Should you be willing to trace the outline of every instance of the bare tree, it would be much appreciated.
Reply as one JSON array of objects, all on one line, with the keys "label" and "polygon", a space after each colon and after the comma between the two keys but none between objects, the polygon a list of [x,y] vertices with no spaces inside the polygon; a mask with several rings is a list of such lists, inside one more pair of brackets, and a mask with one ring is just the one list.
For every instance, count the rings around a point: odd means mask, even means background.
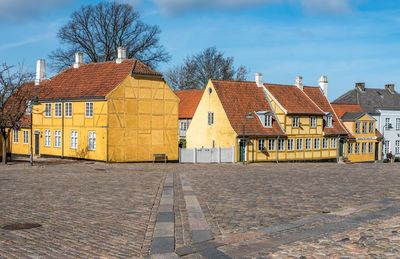
[{"label": "bare tree", "polygon": [[29,87],[26,83],[33,80],[33,74],[25,72],[22,65],[17,67],[4,64],[0,65],[0,132],[2,140],[2,163],[7,164],[7,142],[12,129],[17,129],[22,118],[26,111],[29,98],[32,96],[32,91],[33,87]]},{"label": "bare tree", "polygon": [[244,66],[241,66],[236,69],[234,65],[234,57],[224,57],[224,53],[220,52],[214,47],[210,47],[195,55],[186,58],[183,64],[172,68],[166,74],[166,79],[171,86],[176,89],[201,89],[205,87],[209,79],[230,80],[246,80],[247,70]]},{"label": "bare tree", "polygon": [[154,26],[143,23],[140,19],[139,13],[135,11],[131,5],[113,2],[102,2],[95,5],[82,6],[79,10],[73,13],[69,22],[59,30],[58,37],[61,43],[66,48],[59,48],[51,53],[52,67],[60,71],[73,63],[74,56],[73,54],[77,51],[84,53],[88,62],[99,62],[115,60],[117,56],[117,47],[124,46],[127,50],[127,54],[128,58],[135,58],[154,68],[161,62],[168,62],[170,58],[164,47],[160,43],[159,36],[161,32],[158,26]]}]

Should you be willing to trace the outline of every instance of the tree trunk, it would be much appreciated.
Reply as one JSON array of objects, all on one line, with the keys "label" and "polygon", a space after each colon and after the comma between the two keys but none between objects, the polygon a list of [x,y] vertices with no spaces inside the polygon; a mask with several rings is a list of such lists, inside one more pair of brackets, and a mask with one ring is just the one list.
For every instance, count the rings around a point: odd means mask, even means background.
[{"label": "tree trunk", "polygon": [[7,164],[7,150],[6,139],[2,133],[2,164],[5,165]]}]

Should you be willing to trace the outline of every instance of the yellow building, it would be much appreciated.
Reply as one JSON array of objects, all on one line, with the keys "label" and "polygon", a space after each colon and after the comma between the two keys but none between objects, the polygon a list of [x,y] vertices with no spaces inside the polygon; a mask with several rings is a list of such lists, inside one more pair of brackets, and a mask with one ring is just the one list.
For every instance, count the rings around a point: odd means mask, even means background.
[{"label": "yellow building", "polygon": [[366,113],[362,111],[362,108],[358,105],[338,104],[334,104],[334,107],[337,113],[341,115],[341,119],[348,132],[348,138],[345,147],[345,157],[348,162],[370,162],[377,161],[382,159],[382,135],[376,128],[376,120]]},{"label": "yellow building", "polygon": [[252,82],[224,81],[210,80],[199,104],[187,133],[187,148],[235,147],[235,161],[259,162],[264,161],[294,161],[317,160],[336,160],[339,154],[338,149],[340,137],[347,134],[319,87],[314,87],[324,99],[321,103],[329,105],[329,111],[324,111],[311,97],[314,91],[310,90],[310,97],[306,91],[302,85],[298,86],[263,84],[261,74],[256,74],[256,80]]},{"label": "yellow building", "polygon": [[[178,111],[179,99],[163,79],[162,75],[152,70],[139,61],[124,58],[123,48],[119,54],[118,61],[87,64],[83,64],[81,54],[77,54],[75,64],[49,80],[44,80],[43,61],[38,61],[37,79],[34,84],[39,88],[37,92],[38,102],[32,109],[33,145],[34,155],[51,156],[86,159],[111,162],[123,162],[152,161],[155,154],[165,154],[169,160],[178,160],[178,140],[177,131]],[[25,142],[26,128],[12,134],[10,139],[18,138],[18,142],[13,142],[11,150],[13,154],[29,154],[29,144]]]}]

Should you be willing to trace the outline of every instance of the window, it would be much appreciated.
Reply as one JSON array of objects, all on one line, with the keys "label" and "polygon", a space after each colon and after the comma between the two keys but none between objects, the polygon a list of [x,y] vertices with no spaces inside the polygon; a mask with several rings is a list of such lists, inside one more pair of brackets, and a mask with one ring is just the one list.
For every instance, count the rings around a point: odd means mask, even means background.
[{"label": "window", "polygon": [[88,117],[93,117],[93,102],[88,102],[86,103],[85,116]]},{"label": "window", "polygon": [[310,119],[310,127],[312,128],[316,128],[317,124],[317,120],[315,116],[311,116]]},{"label": "window", "polygon": [[396,155],[400,154],[400,140],[396,140],[395,145],[395,153]]},{"label": "window", "polygon": [[29,142],[29,132],[25,130],[24,132],[23,130],[23,142],[24,144],[28,144]]},{"label": "window", "polygon": [[375,127],[374,122],[370,122],[369,125],[369,133],[371,133],[371,134],[375,132]]},{"label": "window", "polygon": [[331,138],[330,143],[331,141],[331,146],[330,144],[331,149],[336,149],[337,145],[337,142],[335,138]]},{"label": "window", "polygon": [[362,130],[363,134],[369,133],[368,132],[368,122],[363,122],[363,126]]},{"label": "window", "polygon": [[72,103],[65,103],[65,117],[72,117]]},{"label": "window", "polygon": [[91,130],[88,134],[88,149],[91,150],[96,150],[96,132],[92,131]]},{"label": "window", "polygon": [[269,139],[268,142],[268,150],[272,151],[275,150],[275,139]]},{"label": "window", "polygon": [[300,123],[300,120],[298,116],[294,116],[292,120],[293,120],[292,123],[293,128],[298,128]]},{"label": "window", "polygon": [[374,151],[374,144],[370,142],[369,144],[368,142],[368,149],[369,153],[373,153]]},{"label": "window", "polygon": [[396,130],[399,131],[400,129],[400,118],[396,118]]},{"label": "window", "polygon": [[323,149],[327,149],[328,147],[328,142],[327,138],[323,138],[322,143],[322,147]]},{"label": "window", "polygon": [[46,147],[50,147],[51,145],[51,131],[49,130],[45,130],[44,133],[44,144]]},{"label": "window", "polygon": [[258,150],[261,151],[265,151],[265,139],[259,139],[258,142]]},{"label": "window", "polygon": [[56,130],[54,136],[54,147],[61,147],[61,132],[60,130]]},{"label": "window", "polygon": [[62,104],[60,103],[56,103],[55,106],[55,117],[61,117],[62,115]]},{"label": "window", "polygon": [[310,150],[311,148],[311,138],[306,138],[305,145],[306,150]]},{"label": "window", "polygon": [[285,150],[285,140],[283,139],[279,139],[278,144],[278,150],[281,151]]},{"label": "window", "polygon": [[356,125],[355,131],[356,133],[360,133],[361,132],[360,129],[360,122],[356,122],[356,123],[355,127]]},{"label": "window", "polygon": [[387,131],[391,126],[391,119],[389,118],[385,118],[385,126],[384,126]]},{"label": "window", "polygon": [[52,105],[50,104],[45,104],[45,116],[47,117],[51,117],[52,115]]},{"label": "window", "polygon": [[355,153],[358,154],[360,153],[360,143],[356,143],[355,146]]},{"label": "window", "polygon": [[319,138],[315,138],[314,141],[314,149],[320,149],[320,139]]},{"label": "window", "polygon": [[272,115],[268,115],[268,113],[265,117],[265,127],[272,127]]},{"label": "window", "polygon": [[213,125],[214,123],[214,113],[212,112],[208,112],[208,125]]},{"label": "window", "polygon": [[72,130],[71,133],[71,144],[70,142],[71,146],[71,149],[77,149],[78,147],[78,132],[74,130]]},{"label": "window", "polygon": [[353,143],[348,143],[348,154],[352,154],[353,152]]},{"label": "window", "polygon": [[187,129],[187,122],[185,121],[181,121],[180,124],[180,130],[182,131],[186,131]]},{"label": "window", "polygon": [[13,141],[14,143],[18,143],[19,141],[19,131],[17,130],[13,130]]},{"label": "window", "polygon": [[301,139],[297,139],[296,148],[298,150],[302,150],[303,148],[303,139],[299,138]]},{"label": "window", "polygon": [[294,140],[292,139],[288,139],[288,149],[289,151],[293,151],[294,149]]},{"label": "window", "polygon": [[391,141],[388,140],[384,141],[384,153],[385,155],[389,153],[390,151],[390,142]]},{"label": "window", "polygon": [[327,115],[326,118],[326,126],[327,128],[331,128],[333,125],[333,119],[332,115]]},{"label": "window", "polygon": [[362,143],[362,152],[363,154],[367,153],[367,143]]}]

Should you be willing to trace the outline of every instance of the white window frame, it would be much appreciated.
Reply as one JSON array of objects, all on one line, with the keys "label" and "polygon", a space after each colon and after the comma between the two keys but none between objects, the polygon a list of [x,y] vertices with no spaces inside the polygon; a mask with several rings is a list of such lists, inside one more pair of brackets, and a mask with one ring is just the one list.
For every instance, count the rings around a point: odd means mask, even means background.
[{"label": "white window frame", "polygon": [[353,143],[348,143],[348,154],[353,154]]},{"label": "white window frame", "polygon": [[274,147],[276,146],[275,143],[275,139],[268,139],[268,150],[271,151],[275,151],[276,148]]},{"label": "white window frame", "polygon": [[307,150],[311,150],[312,148],[312,139],[310,138],[306,138],[305,143],[305,149]]},{"label": "white window frame", "polygon": [[374,143],[370,142],[368,144],[368,152],[370,153],[374,153]]},{"label": "white window frame", "polygon": [[96,144],[97,140],[96,131],[89,131],[88,134],[88,150],[91,151],[95,151],[97,147],[97,142]]},{"label": "white window frame", "polygon": [[208,125],[210,125],[210,126],[214,124],[214,112],[208,112]]},{"label": "white window frame", "polygon": [[360,147],[360,143],[355,143],[355,154],[360,154],[360,150],[361,152]]},{"label": "white window frame", "polygon": [[66,117],[72,117],[73,111],[73,107],[72,102],[66,102],[65,104],[64,102],[65,116]]},{"label": "white window frame", "polygon": [[71,130],[70,141],[70,148],[73,149],[77,149],[78,147],[78,135],[79,137],[78,131],[74,130]]},{"label": "white window frame", "polygon": [[314,150],[316,150],[320,149],[320,138],[314,138]]},{"label": "white window frame", "polygon": [[311,116],[310,119],[310,128],[316,128],[317,126],[317,120],[316,116]]},{"label": "white window frame", "polygon": [[187,121],[180,121],[180,126],[179,126],[181,131],[185,131],[186,132],[188,127],[187,126]]},{"label": "white window frame", "polygon": [[54,107],[55,111],[55,117],[59,118],[62,117],[62,103],[55,103]]},{"label": "white window frame", "polygon": [[29,131],[25,130],[23,130],[23,144],[29,144]]},{"label": "white window frame", "polygon": [[300,117],[298,116],[293,116],[292,121],[292,127],[295,128],[299,128],[300,126]]},{"label": "white window frame", "polygon": [[396,140],[395,143],[395,154],[398,155],[400,154],[400,140]]},{"label": "white window frame", "polygon": [[368,122],[365,122],[365,120],[362,124],[362,132],[363,134],[367,134],[368,132],[369,127],[368,126]]},{"label": "white window frame", "polygon": [[303,150],[303,139],[302,138],[298,138],[296,141],[296,150]]},{"label": "white window frame", "polygon": [[94,103],[92,102],[86,102],[85,105],[85,117],[88,118],[93,118],[94,110]]},{"label": "white window frame", "polygon": [[367,144],[368,143],[364,142],[362,144],[362,154],[366,154],[367,152]]},{"label": "white window frame", "polygon": [[390,151],[390,142],[389,140],[385,140],[384,143],[384,151],[385,157]]},{"label": "white window frame", "polygon": [[45,117],[52,117],[52,104],[50,103],[46,103],[45,106],[45,113],[44,111]]},{"label": "white window frame", "polygon": [[19,131],[14,129],[13,132],[13,143],[19,143]]},{"label": "white window frame", "polygon": [[399,131],[400,131],[400,118],[396,118],[396,130]]},{"label": "white window frame", "polygon": [[389,127],[390,124],[391,126],[391,118],[385,118],[385,122],[384,127],[385,125],[385,130],[390,130]]},{"label": "white window frame", "polygon": [[375,134],[375,123],[374,122],[370,122],[369,125],[369,133],[373,134],[374,132]]},{"label": "white window frame", "polygon": [[278,142],[278,151],[284,151],[285,149],[285,139],[279,139]]},{"label": "white window frame", "polygon": [[272,115],[268,114],[266,114],[265,117],[265,121],[264,126],[268,128],[271,128],[272,126]]},{"label": "white window frame", "polygon": [[288,139],[287,143],[287,147],[288,151],[294,151],[294,139]]},{"label": "white window frame", "polygon": [[355,132],[359,134],[360,132],[361,134],[361,123],[358,121],[356,121],[355,128]]},{"label": "white window frame", "polygon": [[61,130],[55,130],[54,133],[54,147],[56,148],[60,148],[62,145],[62,135]]},{"label": "white window frame", "polygon": [[265,139],[258,139],[258,150],[262,152],[266,150],[265,147]]},{"label": "white window frame", "polygon": [[330,140],[331,144],[330,142],[330,148],[332,149],[336,149],[337,147],[337,143],[336,138],[331,138]]},{"label": "white window frame", "polygon": [[333,126],[333,116],[331,115],[327,115],[326,118],[327,118],[327,122],[326,127],[328,128],[332,128]]},{"label": "white window frame", "polygon": [[49,130],[44,130],[44,146],[47,147],[51,147],[51,131]]},{"label": "white window frame", "polygon": [[328,139],[327,138],[323,138],[322,141],[322,148],[324,149],[328,149]]}]

